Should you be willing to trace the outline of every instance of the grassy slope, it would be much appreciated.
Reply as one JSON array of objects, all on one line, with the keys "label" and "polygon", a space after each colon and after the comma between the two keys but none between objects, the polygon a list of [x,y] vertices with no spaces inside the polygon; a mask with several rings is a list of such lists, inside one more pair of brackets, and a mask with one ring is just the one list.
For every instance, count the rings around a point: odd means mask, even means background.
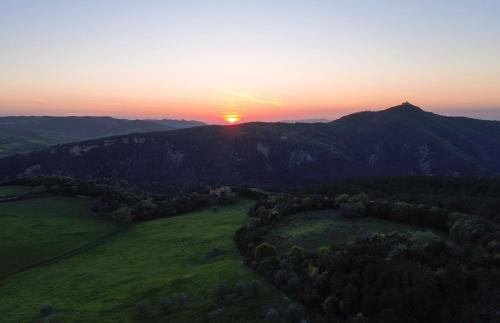
[{"label": "grassy slope", "polygon": [[31,192],[33,188],[32,187],[15,185],[10,185],[12,186],[0,186],[0,197],[9,196],[13,196],[22,195]]},{"label": "grassy slope", "polygon": [[[48,197],[4,203],[0,203],[0,257],[0,273],[6,273],[20,268],[61,254],[70,251],[98,238],[109,234],[113,229],[109,222],[94,215],[90,210],[91,200],[65,197]],[[11,187],[11,193],[23,191],[18,187]]]},{"label": "grassy slope", "polygon": [[366,217],[357,219],[350,219],[342,217],[337,211],[331,210],[320,210],[322,211],[304,212],[288,217],[283,221],[267,235],[267,238],[282,251],[286,251],[290,247],[294,245],[299,245],[309,250],[316,250],[321,247],[327,247],[344,243],[362,235],[368,232],[375,232],[386,233],[394,231],[402,232],[413,231],[433,231],[446,239],[446,233],[437,231],[422,227],[410,225],[379,219]]},{"label": "grassy slope", "polygon": [[[215,304],[214,291],[221,281],[227,282],[230,289],[239,280],[248,283],[258,277],[241,264],[241,259],[233,241],[233,233],[245,222],[246,214],[240,205],[221,207],[217,211],[203,210],[182,216],[139,223],[128,231],[116,237],[111,241],[84,253],[62,261],[18,274],[0,282],[0,312],[7,321],[27,321],[35,315],[42,304],[51,303],[56,309],[67,311],[66,320],[71,321],[78,319],[87,322],[117,322],[138,321],[161,322],[257,322],[265,304],[283,304],[284,301],[278,293],[266,285],[260,298],[248,295],[242,300],[235,300],[235,295],[224,306],[222,315],[213,316],[209,313],[221,307]],[[161,316],[158,312],[158,300],[167,294],[174,302],[176,294],[181,292],[188,295],[187,308],[183,309],[175,303],[171,314]],[[148,305],[149,317],[141,319],[135,315],[135,304],[144,299]],[[209,260],[208,255],[212,247],[220,248],[222,255]]]}]

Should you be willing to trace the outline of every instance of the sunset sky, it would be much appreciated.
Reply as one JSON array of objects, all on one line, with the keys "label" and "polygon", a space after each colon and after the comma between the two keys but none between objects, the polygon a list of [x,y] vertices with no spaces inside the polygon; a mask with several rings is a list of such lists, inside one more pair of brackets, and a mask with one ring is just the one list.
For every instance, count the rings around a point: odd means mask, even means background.
[{"label": "sunset sky", "polygon": [[500,1],[385,0],[361,1],[223,0],[178,1],[76,0],[0,0],[0,115],[108,115],[132,118],[162,117],[196,119],[217,123],[223,122],[223,115],[241,115],[241,121],[316,118],[336,118],[344,114],[360,110],[374,110],[395,105],[406,100],[434,112],[500,119]]}]

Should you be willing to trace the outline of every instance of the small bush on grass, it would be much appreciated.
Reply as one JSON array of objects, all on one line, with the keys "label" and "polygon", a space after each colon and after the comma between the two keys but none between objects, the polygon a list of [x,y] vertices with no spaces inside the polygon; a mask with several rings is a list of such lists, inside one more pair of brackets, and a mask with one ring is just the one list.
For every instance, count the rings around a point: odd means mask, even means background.
[{"label": "small bush on grass", "polygon": [[221,283],[217,288],[215,292],[216,296],[217,302],[221,303],[226,299],[227,295],[227,287],[225,283]]},{"label": "small bush on grass", "polygon": [[235,286],[234,289],[237,296],[239,297],[243,296],[244,292],[245,286],[242,281],[238,281]]},{"label": "small bush on grass", "polygon": [[276,309],[272,308],[270,308],[267,312],[265,316],[265,320],[268,322],[278,322],[280,317],[278,312]]},{"label": "small bush on grass", "polygon": [[53,311],[53,306],[50,304],[45,304],[43,305],[42,305],[39,312],[41,316],[46,316],[50,315]]},{"label": "small bush on grass", "polygon": [[251,282],[251,289],[254,295],[259,295],[262,289],[262,285],[259,281],[255,280]]},{"label": "small bush on grass", "polygon": [[290,304],[287,308],[287,315],[290,321],[293,322],[300,322],[303,318],[305,314],[304,307],[298,304]]},{"label": "small bush on grass", "polygon": [[220,256],[221,253],[219,249],[217,248],[213,248],[211,251],[211,252],[209,256],[209,258],[214,258]]},{"label": "small bush on grass", "polygon": [[160,300],[159,304],[161,308],[164,312],[167,312],[170,308],[172,304],[172,303],[169,297],[165,297],[161,299]]},{"label": "small bush on grass", "polygon": [[177,297],[179,302],[180,306],[184,308],[186,306],[187,300],[187,295],[184,293],[179,293]]},{"label": "small bush on grass", "polygon": [[136,308],[136,313],[141,316],[146,314],[146,303],[143,301],[139,301],[141,302],[136,303],[135,310]]}]

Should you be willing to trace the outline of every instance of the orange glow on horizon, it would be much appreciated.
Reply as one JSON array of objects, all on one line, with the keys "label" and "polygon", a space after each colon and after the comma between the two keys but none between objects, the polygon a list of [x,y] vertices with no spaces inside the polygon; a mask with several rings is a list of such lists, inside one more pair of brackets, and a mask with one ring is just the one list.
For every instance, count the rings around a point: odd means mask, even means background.
[{"label": "orange glow on horizon", "polygon": [[231,124],[233,124],[237,122],[241,119],[241,115],[237,114],[226,114],[224,115],[223,116],[224,120]]}]

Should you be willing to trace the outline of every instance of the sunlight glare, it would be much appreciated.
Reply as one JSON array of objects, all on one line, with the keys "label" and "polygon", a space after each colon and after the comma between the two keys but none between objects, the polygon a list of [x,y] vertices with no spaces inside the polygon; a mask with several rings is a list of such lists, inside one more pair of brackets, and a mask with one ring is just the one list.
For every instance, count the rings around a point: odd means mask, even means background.
[{"label": "sunlight glare", "polygon": [[239,121],[241,117],[240,115],[236,114],[227,114],[223,116],[225,121],[226,121],[231,124],[233,124]]}]

